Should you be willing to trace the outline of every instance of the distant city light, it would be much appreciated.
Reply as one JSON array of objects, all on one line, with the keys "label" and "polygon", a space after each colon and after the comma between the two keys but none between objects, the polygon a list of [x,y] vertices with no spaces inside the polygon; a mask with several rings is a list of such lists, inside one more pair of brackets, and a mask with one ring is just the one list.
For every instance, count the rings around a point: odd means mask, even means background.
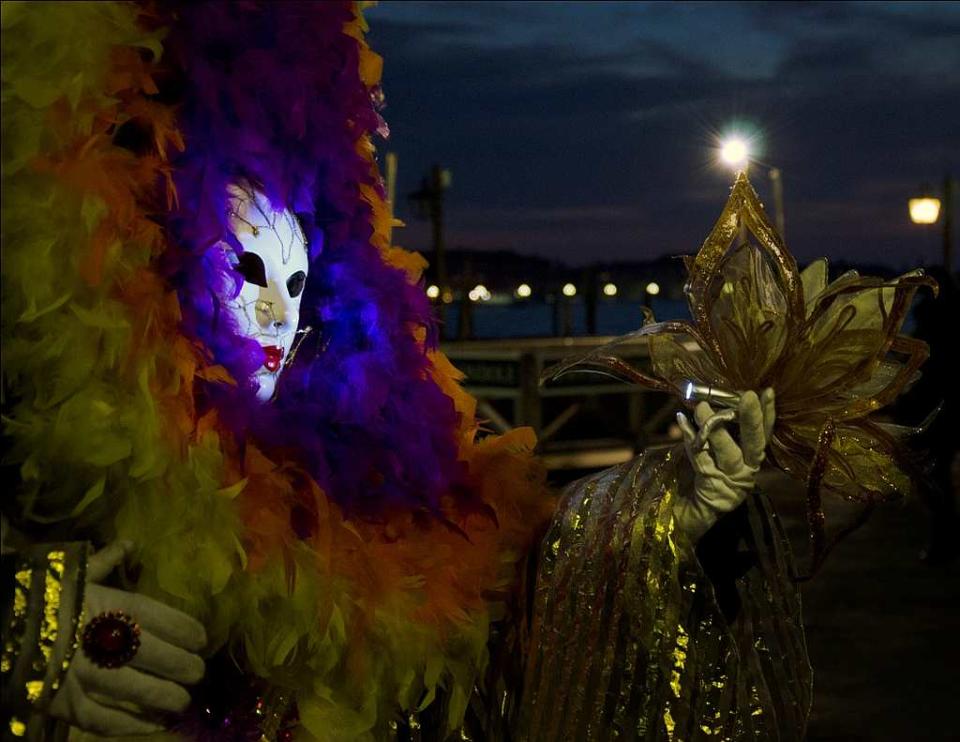
[{"label": "distant city light", "polygon": [[722,141],[720,148],[720,158],[723,163],[737,170],[741,170],[745,168],[749,162],[750,152],[747,141],[742,138],[737,136],[733,136]]},{"label": "distant city light", "polygon": [[562,288],[562,292],[564,296],[568,297],[572,297],[576,295],[577,291],[576,286],[571,283],[566,283]]},{"label": "distant city light", "polygon": [[614,283],[610,282],[605,284],[602,289],[605,296],[612,297],[617,295],[618,291],[618,287]]},{"label": "distant city light", "polygon": [[442,297],[442,301],[444,304],[448,304],[452,303],[454,299],[454,293],[448,289],[443,291]]},{"label": "distant city light", "polygon": [[470,300],[475,302],[480,301],[487,301],[491,298],[491,294],[487,288],[482,284],[478,284],[468,293],[468,297]]},{"label": "distant city light", "polygon": [[649,282],[646,286],[645,290],[648,295],[652,296],[657,296],[660,292],[660,287],[658,283],[654,282]]},{"label": "distant city light", "polygon": [[530,286],[526,283],[521,283],[517,288],[515,292],[517,297],[522,298],[529,298],[532,294],[532,290]]},{"label": "distant city light", "polygon": [[936,222],[939,216],[941,204],[939,199],[931,197],[911,198],[908,203],[910,217],[913,222],[917,224],[932,224]]},{"label": "distant city light", "polygon": [[427,296],[431,299],[437,299],[440,295],[440,288],[436,285],[431,285],[427,287],[426,292]]}]

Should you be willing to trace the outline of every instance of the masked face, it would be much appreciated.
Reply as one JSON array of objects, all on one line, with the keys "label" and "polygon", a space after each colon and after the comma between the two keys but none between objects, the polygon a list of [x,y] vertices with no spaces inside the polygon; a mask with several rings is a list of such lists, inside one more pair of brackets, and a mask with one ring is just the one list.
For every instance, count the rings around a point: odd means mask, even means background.
[{"label": "masked face", "polygon": [[245,186],[233,185],[228,188],[229,227],[244,249],[235,267],[244,280],[239,296],[224,303],[225,308],[236,320],[240,333],[255,340],[265,349],[265,362],[256,374],[258,400],[265,402],[273,397],[279,377],[290,354],[298,330],[300,304],[306,282],[309,265],[305,239],[297,219],[289,210],[275,211],[265,196]]}]

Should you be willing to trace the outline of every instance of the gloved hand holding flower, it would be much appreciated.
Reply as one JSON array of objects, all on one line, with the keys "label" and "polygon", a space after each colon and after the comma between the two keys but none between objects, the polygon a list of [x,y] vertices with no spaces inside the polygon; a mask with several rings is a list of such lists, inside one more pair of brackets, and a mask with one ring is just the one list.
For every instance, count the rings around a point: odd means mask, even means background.
[{"label": "gloved hand holding flower", "polygon": [[[738,410],[727,409],[716,413],[707,402],[700,402],[695,409],[695,421],[700,427],[698,432],[683,412],[676,414],[684,438],[686,451],[695,474],[693,495],[681,493],[674,504],[674,515],[678,525],[694,543],[707,532],[720,516],[733,510],[743,502],[756,483],[756,475],[765,457],[765,450],[773,429],[775,418],[774,391],[768,387],[759,397],[753,390],[742,394]],[[740,445],[736,442],[723,424],[739,419]]]}]

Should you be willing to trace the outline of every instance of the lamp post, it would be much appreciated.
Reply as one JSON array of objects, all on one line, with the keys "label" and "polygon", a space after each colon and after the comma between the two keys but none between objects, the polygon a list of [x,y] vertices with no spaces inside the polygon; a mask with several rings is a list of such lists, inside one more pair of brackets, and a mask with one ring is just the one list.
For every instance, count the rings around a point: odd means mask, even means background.
[{"label": "lamp post", "polygon": [[578,292],[575,284],[571,282],[566,282],[562,287],[558,295],[555,296],[554,307],[554,336],[567,337],[573,335],[573,327],[572,304]]},{"label": "lamp post", "polygon": [[953,257],[952,249],[953,214],[954,206],[953,202],[955,183],[953,178],[949,174],[944,177],[942,188],[942,199],[932,195],[931,190],[925,186],[919,196],[909,199],[908,206],[910,217],[913,223],[923,225],[935,224],[939,219],[942,223],[942,256],[944,267],[948,272],[952,272]]},{"label": "lamp post", "polygon": [[782,177],[781,170],[775,167],[771,167],[768,174],[770,179],[773,193],[775,215],[776,227],[782,241],[785,241],[785,226]]},{"label": "lamp post", "polygon": [[439,318],[442,324],[445,319],[445,307],[449,290],[449,285],[446,268],[446,261],[443,228],[443,207],[445,191],[450,187],[452,178],[450,171],[435,163],[431,169],[429,176],[422,178],[420,189],[409,194],[408,199],[419,217],[430,219],[432,226],[433,248],[433,266],[440,299],[438,307]]}]

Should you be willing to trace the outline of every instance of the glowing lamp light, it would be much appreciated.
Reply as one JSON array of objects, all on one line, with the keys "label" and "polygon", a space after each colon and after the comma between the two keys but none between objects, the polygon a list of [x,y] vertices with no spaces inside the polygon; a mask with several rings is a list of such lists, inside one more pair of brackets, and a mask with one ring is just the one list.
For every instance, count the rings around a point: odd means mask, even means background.
[{"label": "glowing lamp light", "polygon": [[608,297],[612,297],[617,295],[618,291],[618,287],[614,283],[610,282],[604,285],[602,289],[604,295]]},{"label": "glowing lamp light", "polygon": [[749,162],[750,154],[749,147],[746,141],[739,137],[731,137],[721,142],[720,153],[720,158],[723,163],[737,170],[741,170],[745,168]]},{"label": "glowing lamp light", "polygon": [[532,294],[532,290],[528,283],[522,283],[517,287],[515,292],[517,297],[522,298],[529,298]]},{"label": "glowing lamp light", "polygon": [[910,217],[913,223],[920,224],[932,224],[936,222],[939,216],[941,204],[939,199],[931,197],[911,198],[908,203]]},{"label": "glowing lamp light", "polygon": [[566,283],[562,288],[562,292],[564,296],[568,297],[572,297],[576,295],[577,291],[576,286],[571,283]]},{"label": "glowing lamp light", "polygon": [[646,293],[652,296],[657,296],[660,292],[660,287],[658,283],[654,282],[650,282],[645,286]]},{"label": "glowing lamp light", "polygon": [[431,299],[437,299],[440,295],[440,288],[436,285],[431,285],[427,287],[426,292],[427,296]]},{"label": "glowing lamp light", "polygon": [[482,284],[478,284],[468,293],[468,297],[472,302],[483,301],[487,301],[491,298],[491,294],[487,288]]}]

